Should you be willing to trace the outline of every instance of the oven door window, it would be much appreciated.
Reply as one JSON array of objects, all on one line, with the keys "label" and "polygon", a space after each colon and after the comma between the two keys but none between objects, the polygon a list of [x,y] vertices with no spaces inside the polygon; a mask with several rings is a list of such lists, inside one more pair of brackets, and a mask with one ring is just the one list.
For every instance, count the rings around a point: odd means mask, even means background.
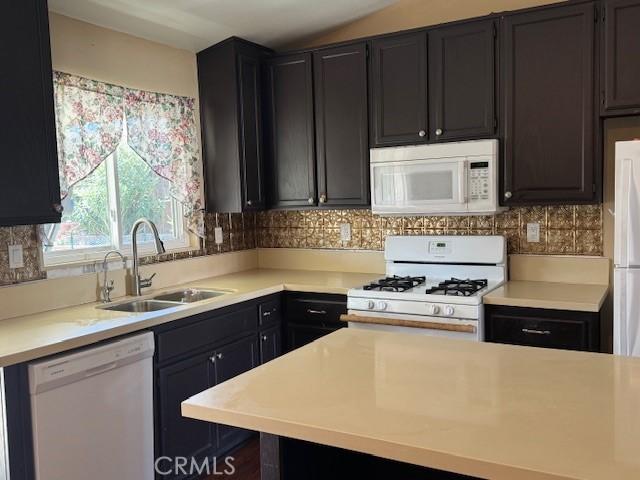
[{"label": "oven door window", "polygon": [[443,209],[450,208],[463,209],[466,203],[466,176],[465,161],[456,159],[444,161],[418,161],[372,164],[373,200],[374,205],[383,208],[398,207],[402,209],[409,209],[425,207],[432,209]]}]

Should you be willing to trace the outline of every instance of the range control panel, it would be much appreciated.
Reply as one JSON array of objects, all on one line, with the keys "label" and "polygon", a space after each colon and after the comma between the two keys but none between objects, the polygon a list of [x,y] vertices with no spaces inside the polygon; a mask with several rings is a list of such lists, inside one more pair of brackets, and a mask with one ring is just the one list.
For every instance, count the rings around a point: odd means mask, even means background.
[{"label": "range control panel", "polygon": [[470,200],[488,200],[490,195],[489,178],[489,162],[471,162],[469,168],[470,176],[469,180]]}]

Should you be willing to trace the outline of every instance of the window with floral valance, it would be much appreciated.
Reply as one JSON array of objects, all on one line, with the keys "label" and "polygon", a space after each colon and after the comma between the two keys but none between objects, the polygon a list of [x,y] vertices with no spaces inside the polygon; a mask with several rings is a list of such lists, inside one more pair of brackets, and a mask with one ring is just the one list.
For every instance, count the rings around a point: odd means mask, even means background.
[{"label": "window with floral valance", "polygon": [[112,248],[123,249],[129,242],[130,224],[139,216],[146,216],[159,225],[162,238],[171,247],[187,246],[187,230],[202,237],[202,171],[193,98],[131,89],[60,72],[54,72],[54,87],[60,182],[64,208],[62,223],[45,228],[46,241],[45,253],[53,256],[65,253],[85,254]]}]

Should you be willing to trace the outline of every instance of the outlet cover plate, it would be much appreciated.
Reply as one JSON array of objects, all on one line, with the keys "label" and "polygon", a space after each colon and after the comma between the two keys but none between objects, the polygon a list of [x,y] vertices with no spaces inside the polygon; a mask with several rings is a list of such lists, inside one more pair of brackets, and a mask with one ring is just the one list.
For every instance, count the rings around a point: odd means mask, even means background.
[{"label": "outlet cover plate", "polygon": [[351,227],[351,223],[343,223],[341,224],[340,225],[340,233],[341,241],[344,242],[350,242],[352,237]]},{"label": "outlet cover plate", "polygon": [[24,268],[24,260],[23,249],[22,245],[8,245],[9,261],[9,268],[13,269],[20,268]]},{"label": "outlet cover plate", "polygon": [[223,231],[222,227],[216,227],[214,230],[214,240],[217,245],[218,243],[218,245],[223,243]]},{"label": "outlet cover plate", "polygon": [[532,243],[539,243],[540,241],[540,224],[536,222],[537,223],[527,223],[527,242]]}]

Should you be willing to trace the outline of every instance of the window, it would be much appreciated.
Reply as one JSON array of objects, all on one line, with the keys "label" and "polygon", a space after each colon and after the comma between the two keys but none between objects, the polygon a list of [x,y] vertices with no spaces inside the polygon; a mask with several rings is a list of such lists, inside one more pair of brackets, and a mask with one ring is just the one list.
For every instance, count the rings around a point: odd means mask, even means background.
[{"label": "window", "polygon": [[[131,249],[131,229],[137,218],[146,217],[155,223],[167,250],[189,247],[189,236],[186,230],[182,205],[170,195],[170,182],[155,173],[139,155],[129,146],[124,129],[123,136],[115,151],[89,175],[72,187],[63,202],[64,209],[61,223],[46,225],[44,230],[45,236],[44,256],[46,264],[52,264],[101,258],[107,250],[117,249],[125,253]],[[137,232],[140,252],[151,251],[152,234],[145,225]]]}]

